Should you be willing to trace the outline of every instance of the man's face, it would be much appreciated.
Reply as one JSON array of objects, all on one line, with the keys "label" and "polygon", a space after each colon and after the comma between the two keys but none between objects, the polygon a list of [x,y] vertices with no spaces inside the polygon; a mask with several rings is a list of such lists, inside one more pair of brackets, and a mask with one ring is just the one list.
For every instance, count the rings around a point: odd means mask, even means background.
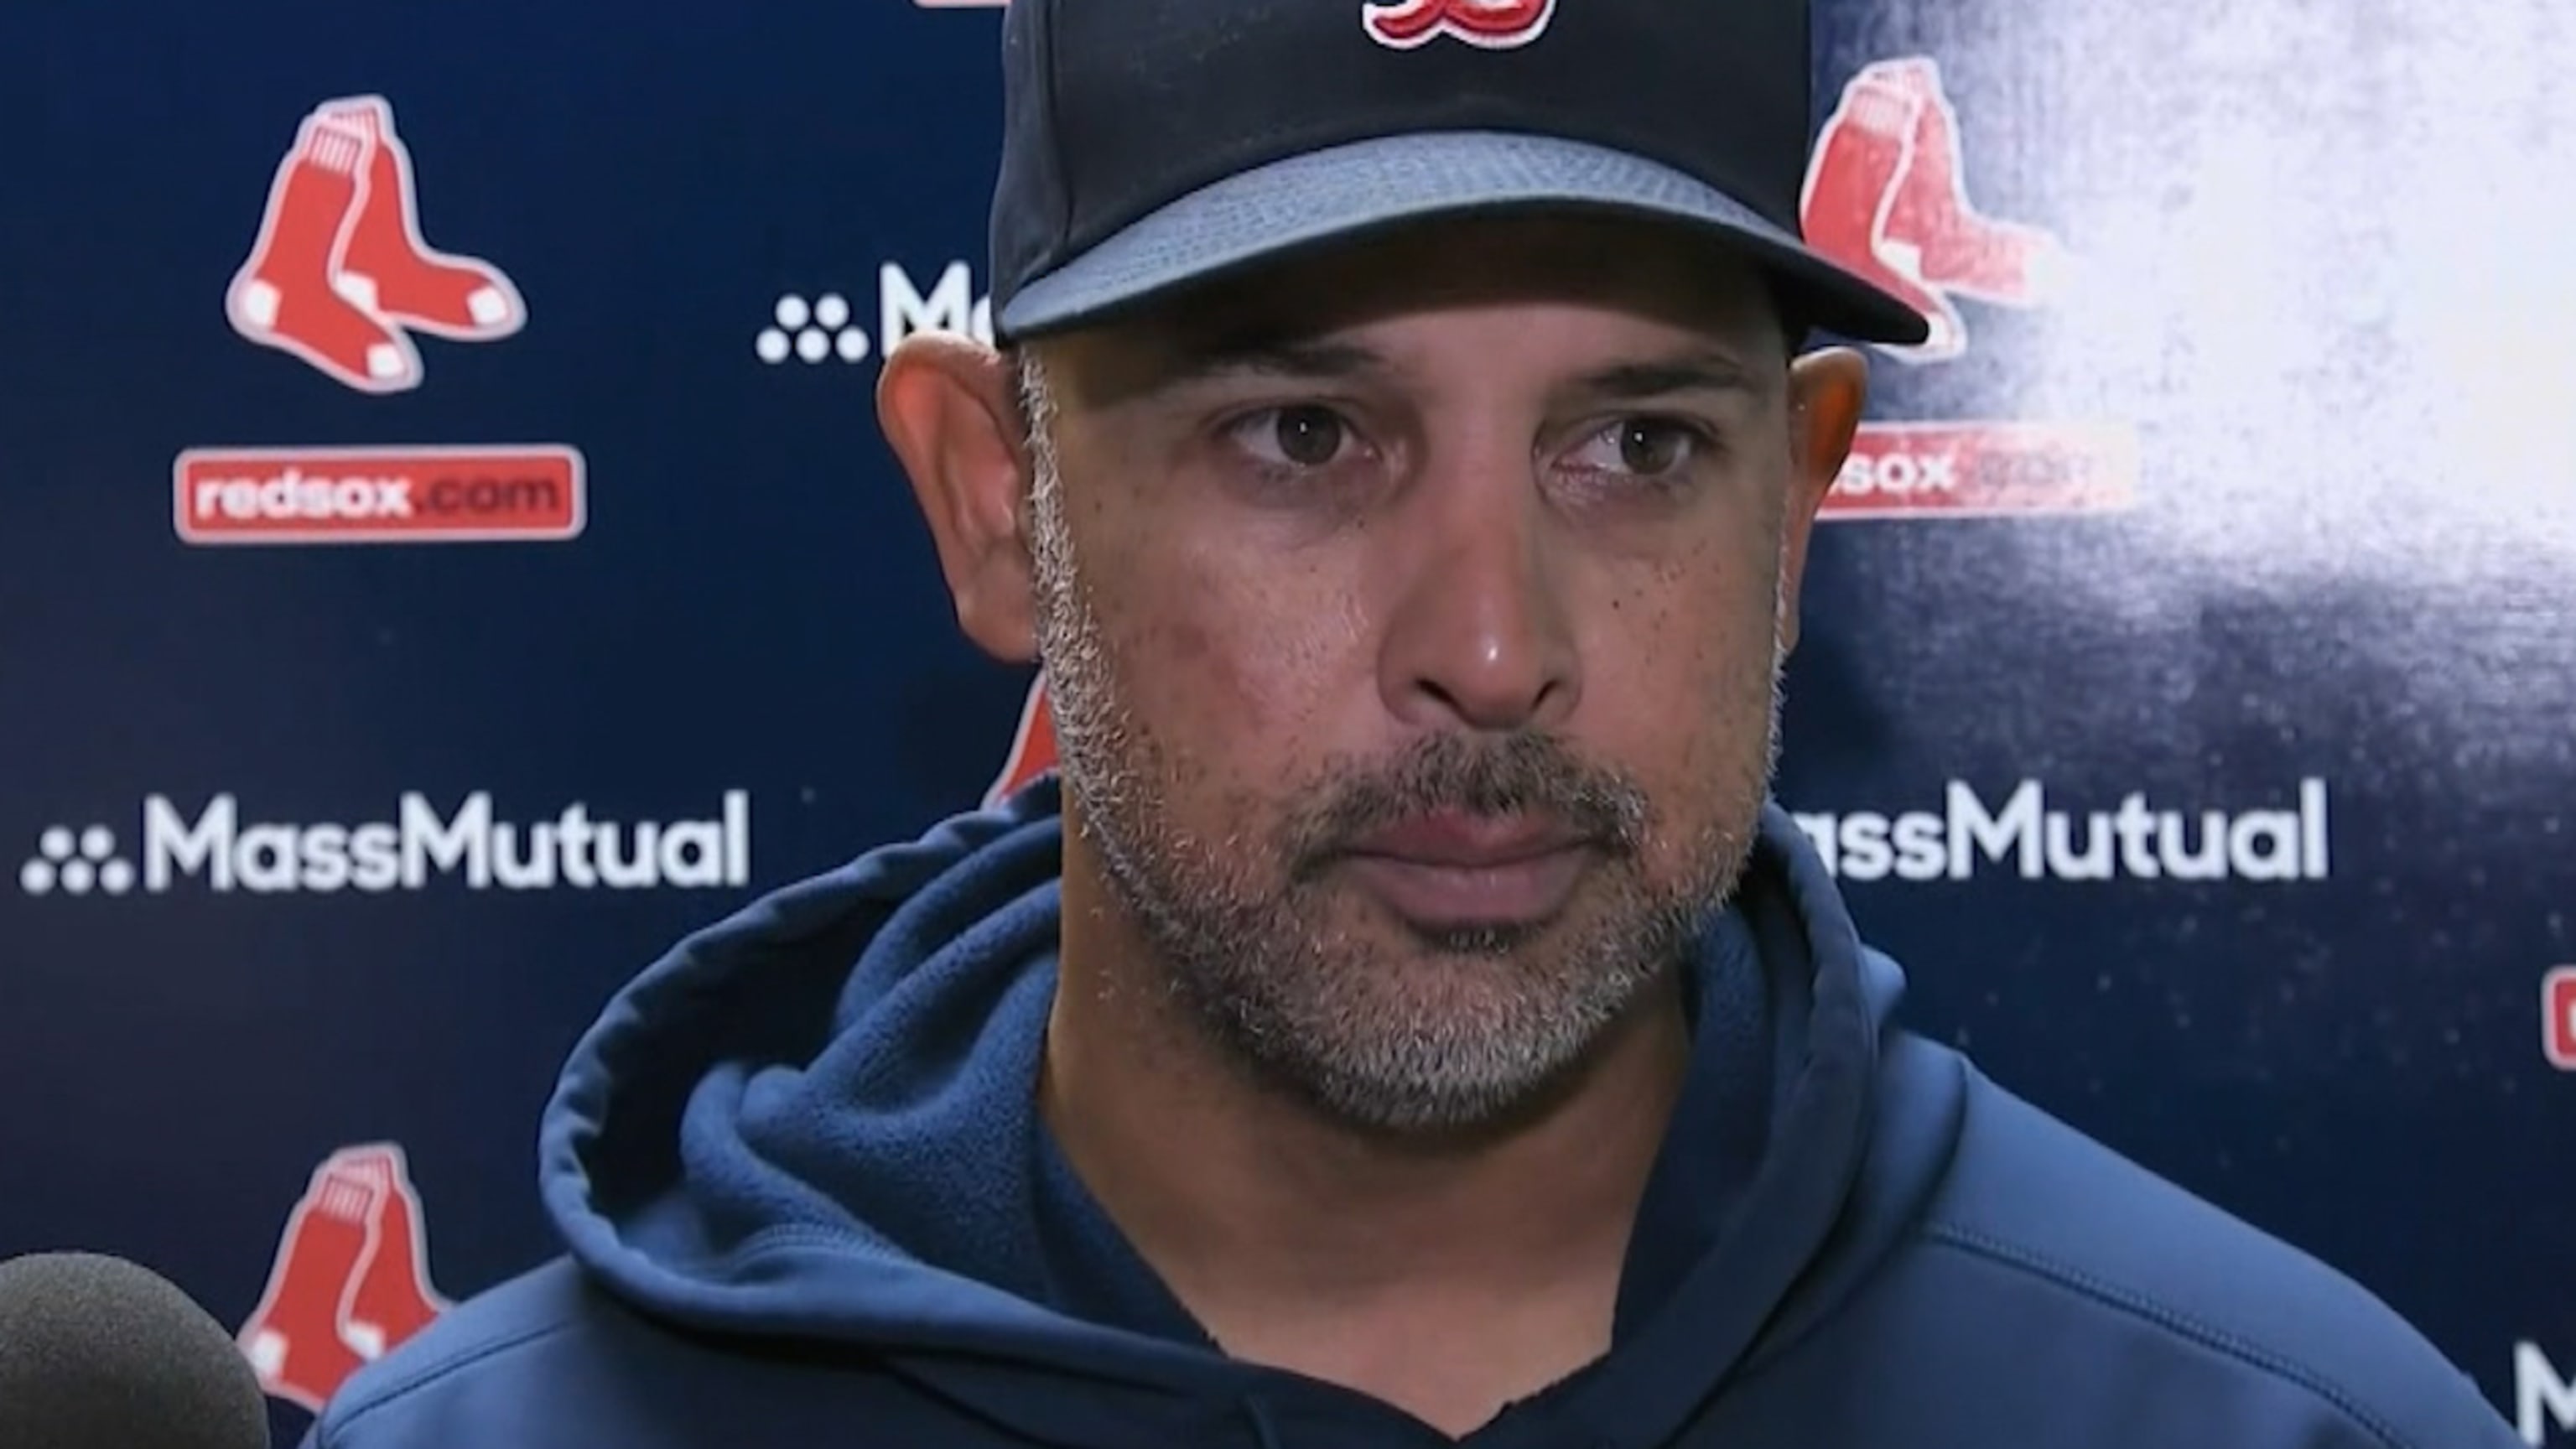
[{"label": "man's face", "polygon": [[1474,1129],[1539,1096],[1672,965],[1734,885],[1768,790],[1789,578],[1814,501],[1801,495],[1787,351],[1767,299],[1746,274],[1653,232],[1565,223],[1456,226],[1376,242],[1136,321],[1047,344],[1028,372],[1035,480],[1024,525],[1035,561],[1037,626],[1077,845],[1204,1028],[1268,1079],[1357,1127],[1394,1133]]}]

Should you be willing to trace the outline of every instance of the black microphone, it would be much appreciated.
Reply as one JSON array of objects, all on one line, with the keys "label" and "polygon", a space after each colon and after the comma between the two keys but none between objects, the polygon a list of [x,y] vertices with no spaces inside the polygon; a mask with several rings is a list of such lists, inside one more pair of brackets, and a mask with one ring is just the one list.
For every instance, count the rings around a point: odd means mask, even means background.
[{"label": "black microphone", "polygon": [[146,1269],[115,1257],[60,1251],[0,1261],[0,1445],[10,1449],[269,1449],[266,1401],[254,1372],[230,1334],[174,1284]]}]

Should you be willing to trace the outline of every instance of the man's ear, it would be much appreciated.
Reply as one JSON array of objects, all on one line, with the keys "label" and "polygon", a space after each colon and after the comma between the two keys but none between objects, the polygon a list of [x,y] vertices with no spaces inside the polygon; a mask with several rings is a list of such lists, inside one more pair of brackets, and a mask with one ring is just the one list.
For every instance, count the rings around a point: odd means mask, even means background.
[{"label": "man's ear", "polygon": [[1834,347],[1802,355],[1791,363],[1789,393],[1791,472],[1784,526],[1779,632],[1783,651],[1794,648],[1798,638],[1801,590],[1816,516],[1848,456],[1867,401],[1867,362],[1857,350]]},{"label": "man's ear", "polygon": [[905,339],[887,358],[876,390],[880,428],[910,479],[934,542],[962,629],[976,644],[1006,663],[1027,663],[1035,658],[1032,562],[1021,528],[1021,507],[1031,476],[1027,434],[1020,413],[1014,369],[991,348],[959,334],[920,332]]}]

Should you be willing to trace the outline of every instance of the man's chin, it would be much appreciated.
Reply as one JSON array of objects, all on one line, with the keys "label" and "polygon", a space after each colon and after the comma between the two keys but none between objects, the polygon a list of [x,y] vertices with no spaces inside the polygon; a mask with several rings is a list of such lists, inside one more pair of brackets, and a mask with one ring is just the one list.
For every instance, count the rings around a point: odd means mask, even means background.
[{"label": "man's chin", "polygon": [[1655,973],[1653,964],[1636,958],[1581,899],[1564,910],[1539,920],[1424,924],[1391,916],[1364,903],[1360,919],[1336,935],[1335,960],[1309,986],[1321,993],[1303,1004],[1310,1022],[1346,1022],[1345,1029],[1473,1055],[1483,1044],[1557,1042],[1556,1051],[1579,1051],[1579,1041],[1606,1027]]},{"label": "man's chin", "polygon": [[1586,890],[1556,914],[1531,922],[1424,925],[1397,917],[1358,892],[1328,888],[1234,950],[1194,954],[1179,983],[1219,1042],[1261,1077],[1356,1130],[1410,1137],[1476,1137],[1536,1111],[1579,1071],[1662,972],[1635,928],[1622,926],[1616,892]]},{"label": "man's chin", "polygon": [[1277,1036],[1258,1049],[1272,1075],[1286,1079],[1312,1104],[1362,1132],[1420,1138],[1474,1138],[1507,1129],[1558,1098],[1613,1028],[1618,1012],[1598,1014],[1535,998],[1502,980],[1493,963],[1451,957],[1415,960],[1329,1014],[1329,1035],[1306,1035],[1288,1052]]}]

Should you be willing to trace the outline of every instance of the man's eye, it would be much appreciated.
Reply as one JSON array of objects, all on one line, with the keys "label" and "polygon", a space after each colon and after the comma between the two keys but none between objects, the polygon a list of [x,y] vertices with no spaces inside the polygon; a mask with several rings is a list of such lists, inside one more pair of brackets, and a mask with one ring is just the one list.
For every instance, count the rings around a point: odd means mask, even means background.
[{"label": "man's eye", "polygon": [[1325,468],[1339,459],[1351,436],[1348,426],[1338,414],[1322,406],[1302,405],[1262,410],[1232,424],[1228,432],[1258,460],[1275,467],[1311,469]]},{"label": "man's eye", "polygon": [[1673,419],[1653,417],[1625,418],[1587,439],[1570,457],[1573,465],[1591,471],[1623,473],[1652,478],[1670,474],[1694,459],[1707,441],[1699,429]]}]

